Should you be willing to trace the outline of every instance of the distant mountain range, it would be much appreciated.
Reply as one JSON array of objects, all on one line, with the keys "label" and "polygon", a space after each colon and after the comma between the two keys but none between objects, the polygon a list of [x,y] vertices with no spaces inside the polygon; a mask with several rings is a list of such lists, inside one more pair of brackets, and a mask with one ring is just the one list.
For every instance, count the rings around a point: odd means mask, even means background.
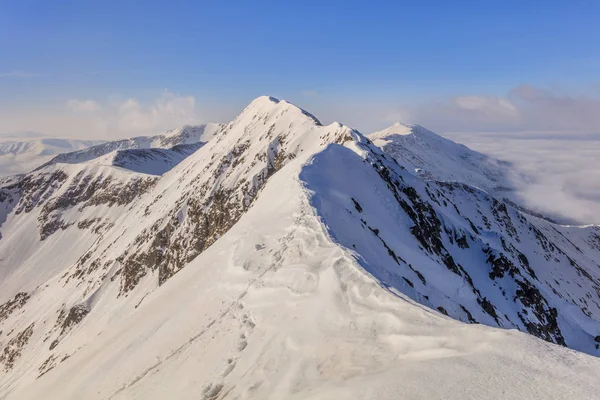
[{"label": "distant mountain range", "polygon": [[41,134],[30,132],[0,136],[0,176],[6,176],[24,173],[54,163],[76,163],[90,160],[117,150],[160,148],[167,149],[178,145],[204,143],[217,133],[222,126],[218,124],[209,124],[196,126],[185,126],[181,128],[168,131],[163,134],[152,136],[143,136],[127,139],[114,141],[82,140],[48,138]]},{"label": "distant mountain range", "polygon": [[69,139],[41,138],[31,139],[32,135],[24,138],[20,137],[6,137],[0,138],[0,176],[14,175],[28,172],[57,155],[62,153],[80,150],[103,143],[102,141],[75,140]]}]

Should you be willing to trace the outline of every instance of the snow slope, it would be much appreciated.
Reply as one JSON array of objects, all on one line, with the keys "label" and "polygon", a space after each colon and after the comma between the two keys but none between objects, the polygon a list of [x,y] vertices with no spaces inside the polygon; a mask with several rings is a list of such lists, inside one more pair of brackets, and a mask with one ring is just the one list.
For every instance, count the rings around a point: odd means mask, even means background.
[{"label": "snow slope", "polygon": [[177,145],[169,149],[156,148],[144,149],[137,149],[117,150],[104,156],[91,160],[91,164],[105,165],[109,165],[122,168],[141,173],[156,175],[161,175],[168,171],[204,145],[203,141],[198,143],[184,144]]},{"label": "snow slope", "polygon": [[[399,165],[355,130],[336,123],[323,127],[315,117],[284,101],[261,96],[206,144],[160,176],[141,174],[98,159],[73,165],[53,164],[20,178],[1,182],[0,293],[0,398],[32,399],[237,398],[355,398],[359,399],[432,398],[595,398],[600,359],[552,343],[559,343],[597,355],[600,233],[597,227],[563,227],[522,213],[479,190],[459,183],[425,181]],[[21,249],[16,242],[28,238]]]},{"label": "snow slope", "polygon": [[[541,398],[547,399],[594,398],[598,388],[597,380],[600,364],[595,358],[560,348],[515,331],[501,331],[478,325],[460,324],[382,289],[374,280],[359,269],[351,255],[332,243],[307,201],[301,185],[286,173],[270,181],[256,204],[233,229],[158,291],[148,296],[132,317],[102,333],[92,344],[65,362],[61,373],[52,371],[14,398],[103,398],[107,399],[190,398],[323,399],[352,398],[365,399],[400,398],[423,399],[439,398],[450,399],[479,398],[502,399]],[[285,172],[299,173],[300,159]]]},{"label": "snow slope", "polygon": [[[403,170],[366,145],[354,150],[340,147],[332,147],[316,155],[311,168],[306,168],[301,176],[309,182],[316,181],[320,190],[316,191],[313,202],[321,210],[320,215],[336,241],[355,252],[363,267],[384,285],[399,291],[419,302],[460,320],[525,331],[547,340],[597,355],[597,336],[600,326],[596,319],[600,312],[600,276],[598,272],[600,256],[600,227],[564,227],[521,213],[483,192],[463,184],[424,182]],[[366,160],[372,168],[363,168]]]},{"label": "snow slope", "polygon": [[0,176],[13,175],[27,172],[46,162],[58,154],[68,152],[77,151],[103,143],[102,141],[43,138],[29,139],[4,137],[0,139]]},{"label": "snow slope", "polygon": [[64,270],[65,266],[75,263],[84,252],[98,239],[98,235],[112,226],[119,215],[126,212],[126,205],[143,193],[157,181],[155,177],[131,173],[121,169],[89,164],[54,165],[8,181],[0,191],[0,199],[5,210],[0,215],[1,228],[0,233],[0,302],[4,302],[20,291],[29,292]]}]

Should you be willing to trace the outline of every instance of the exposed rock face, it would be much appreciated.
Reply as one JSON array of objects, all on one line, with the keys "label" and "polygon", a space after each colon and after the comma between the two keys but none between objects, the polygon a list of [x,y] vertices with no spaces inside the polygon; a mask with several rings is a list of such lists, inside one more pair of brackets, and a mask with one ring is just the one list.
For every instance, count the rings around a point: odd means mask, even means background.
[{"label": "exposed rock face", "polygon": [[5,303],[0,306],[0,323],[7,319],[13,312],[22,308],[26,304],[30,297],[29,293],[20,292],[15,295],[14,298]]},{"label": "exposed rock face", "polygon": [[30,174],[18,181],[1,189],[4,194],[0,199],[5,204],[13,204],[18,200],[13,206],[15,215],[23,213],[31,213],[36,207],[40,209],[38,218],[40,239],[44,240],[60,229],[66,229],[74,223],[65,221],[62,216],[65,211],[74,208],[81,212],[87,207],[105,205],[109,207],[126,205],[149,190],[156,182],[156,178],[143,176],[139,177],[133,176],[125,181],[117,179],[110,175],[96,174],[92,171],[82,170],[71,176],[61,169],[42,171]]},{"label": "exposed rock face", "polygon": [[75,325],[81,322],[85,316],[90,312],[85,305],[76,305],[71,308],[64,318],[59,317],[60,325],[62,329],[60,334],[62,335]]},{"label": "exposed rock face", "polygon": [[32,323],[26,328],[20,332],[10,339],[0,354],[0,362],[4,367],[6,371],[7,371],[13,368],[15,364],[21,356],[23,349],[27,344],[33,333],[34,323]]}]

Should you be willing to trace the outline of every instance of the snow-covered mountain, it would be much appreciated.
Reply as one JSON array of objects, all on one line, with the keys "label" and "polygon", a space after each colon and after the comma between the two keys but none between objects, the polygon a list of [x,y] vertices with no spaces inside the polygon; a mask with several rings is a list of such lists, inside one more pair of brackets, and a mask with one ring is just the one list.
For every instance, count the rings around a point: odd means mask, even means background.
[{"label": "snow-covered mountain", "polygon": [[[26,175],[0,180],[0,397],[64,399],[198,398],[202,399],[447,398],[594,398],[598,391],[600,327],[600,228],[561,226],[522,212],[492,195],[504,167],[426,131],[426,140],[409,132],[418,144],[388,147],[388,134],[365,136],[339,123],[323,126],[314,116],[284,101],[262,96],[251,103],[234,121],[217,129],[204,145],[153,176],[147,166],[171,158],[175,143],[163,146],[172,150],[93,152],[94,157],[73,154],[65,163],[54,162]],[[427,164],[436,153],[448,170]]]},{"label": "snow-covered mountain", "polygon": [[143,136],[127,139],[107,142],[85,149],[77,151],[63,153],[58,155],[39,167],[38,169],[44,168],[48,165],[59,163],[67,163],[71,164],[85,162],[105,155],[117,151],[135,149],[146,149],[157,148],[168,149],[180,145],[196,144],[199,143],[204,144],[218,133],[224,127],[220,124],[211,124],[192,126],[190,125],[168,131],[166,133],[154,136]]},{"label": "snow-covered mountain", "polygon": [[386,129],[367,135],[374,143],[396,159],[398,163],[410,171],[414,172],[426,180],[438,180],[450,182],[462,182],[481,189],[493,194],[504,194],[512,189],[516,183],[522,183],[526,178],[513,168],[510,163],[497,160],[440,136],[420,126],[397,123]]},{"label": "snow-covered mountain", "polygon": [[[108,158],[98,162],[127,168],[131,168],[135,171],[158,175],[167,171],[209,140],[222,129],[222,124],[206,124],[195,126],[186,126],[168,131],[163,134],[152,136],[143,136],[122,140],[110,141],[43,138],[30,140],[24,140],[7,137],[3,137],[0,143],[0,176],[7,176],[25,173],[34,169],[40,169],[56,163],[71,164],[80,163],[107,156]],[[150,151],[128,151],[141,149],[147,149]]]},{"label": "snow-covered mountain", "polygon": [[28,172],[46,162],[58,154],[68,152],[77,151],[103,143],[103,141],[62,139],[48,138],[38,138],[32,139],[28,137],[18,137],[14,138],[6,135],[0,138],[0,176],[13,175]]},{"label": "snow-covered mountain", "polygon": [[168,149],[159,148],[137,149],[118,150],[101,157],[91,160],[90,163],[101,165],[109,165],[126,169],[137,172],[154,175],[161,175],[168,171],[178,164],[205,144],[205,142],[196,142],[198,143],[180,144]]}]

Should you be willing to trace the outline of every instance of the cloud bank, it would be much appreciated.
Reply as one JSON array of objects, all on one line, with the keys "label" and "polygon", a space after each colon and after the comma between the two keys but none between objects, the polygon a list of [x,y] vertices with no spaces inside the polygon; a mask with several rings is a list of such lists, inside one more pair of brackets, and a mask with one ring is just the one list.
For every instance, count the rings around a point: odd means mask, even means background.
[{"label": "cloud bank", "polygon": [[523,172],[530,178],[526,184],[519,184],[517,196],[526,207],[565,223],[576,224],[600,224],[600,134],[584,134],[576,135],[552,133],[502,133],[463,133],[445,135],[450,139],[464,144],[477,151],[488,154],[496,158],[512,162],[517,169]]},{"label": "cloud bank", "polygon": [[422,124],[435,130],[447,132],[456,131],[480,132],[485,131],[565,131],[574,132],[583,131],[587,132],[600,130],[600,91],[591,89],[585,94],[572,94],[559,90],[542,89],[531,85],[524,84],[513,88],[503,97],[472,95],[454,97],[446,100],[429,102],[407,108],[406,113],[412,122]]}]

